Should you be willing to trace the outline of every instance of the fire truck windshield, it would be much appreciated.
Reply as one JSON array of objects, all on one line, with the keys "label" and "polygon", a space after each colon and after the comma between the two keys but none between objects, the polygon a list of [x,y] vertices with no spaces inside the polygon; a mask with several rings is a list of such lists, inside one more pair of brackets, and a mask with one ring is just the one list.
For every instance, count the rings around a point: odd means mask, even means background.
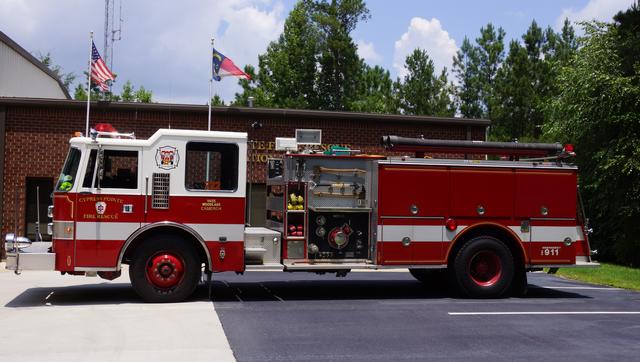
[{"label": "fire truck windshield", "polygon": [[59,192],[67,192],[71,190],[75,181],[75,177],[79,166],[81,155],[81,151],[76,148],[70,148],[70,149],[65,162],[57,184],[55,190]]}]

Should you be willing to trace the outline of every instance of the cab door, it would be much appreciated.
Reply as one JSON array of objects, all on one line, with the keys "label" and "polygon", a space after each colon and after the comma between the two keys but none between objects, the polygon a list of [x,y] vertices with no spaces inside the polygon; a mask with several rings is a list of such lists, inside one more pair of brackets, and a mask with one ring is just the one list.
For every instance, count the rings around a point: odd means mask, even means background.
[{"label": "cab door", "polygon": [[76,270],[81,270],[89,268],[115,268],[121,248],[128,237],[136,230],[140,228],[143,216],[144,200],[142,193],[141,168],[141,150],[133,147],[127,148],[100,147],[89,150],[89,157],[86,165],[81,187],[77,195],[75,252],[76,256]]}]

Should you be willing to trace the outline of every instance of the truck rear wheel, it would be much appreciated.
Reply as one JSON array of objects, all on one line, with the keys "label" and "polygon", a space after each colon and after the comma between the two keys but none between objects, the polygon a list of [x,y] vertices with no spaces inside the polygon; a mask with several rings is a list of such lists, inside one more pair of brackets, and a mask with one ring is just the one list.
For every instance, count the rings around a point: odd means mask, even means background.
[{"label": "truck rear wheel", "polygon": [[156,235],[146,240],[135,251],[129,271],[132,286],[138,295],[147,302],[158,303],[183,301],[193,293],[199,280],[200,272],[200,264],[197,253],[193,247],[179,237],[170,235]]},{"label": "truck rear wheel", "polygon": [[455,280],[460,291],[467,296],[475,298],[500,298],[510,289],[514,276],[514,259],[508,247],[498,239],[488,236],[481,236],[470,240],[464,244],[457,254],[454,262]]}]

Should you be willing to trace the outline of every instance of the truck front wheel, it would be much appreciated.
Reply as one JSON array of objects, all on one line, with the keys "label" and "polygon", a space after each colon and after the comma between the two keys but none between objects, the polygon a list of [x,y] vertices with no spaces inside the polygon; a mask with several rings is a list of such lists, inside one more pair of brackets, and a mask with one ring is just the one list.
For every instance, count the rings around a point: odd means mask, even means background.
[{"label": "truck front wheel", "polygon": [[129,271],[132,286],[138,295],[147,302],[158,303],[183,301],[193,293],[199,280],[200,268],[197,252],[184,240],[176,236],[168,235],[156,235],[146,240],[138,247],[133,256]]},{"label": "truck front wheel", "polygon": [[456,283],[461,292],[470,297],[477,298],[500,298],[510,289],[514,276],[514,260],[509,248],[501,241],[491,236],[481,236],[470,240],[464,244],[455,257],[454,266]]}]

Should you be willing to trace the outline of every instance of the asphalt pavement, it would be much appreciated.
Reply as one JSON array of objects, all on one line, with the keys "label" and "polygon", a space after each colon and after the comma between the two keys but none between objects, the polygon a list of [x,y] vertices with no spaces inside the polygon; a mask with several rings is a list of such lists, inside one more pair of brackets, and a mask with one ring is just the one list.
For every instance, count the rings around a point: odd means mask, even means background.
[{"label": "asphalt pavement", "polygon": [[526,297],[485,300],[462,299],[441,288],[426,288],[405,272],[370,272],[350,273],[346,278],[300,273],[290,274],[258,272],[239,276],[230,274],[217,276],[214,291],[214,304],[231,346],[238,361],[376,361],[474,360],[501,361],[525,360],[566,361],[570,360],[593,361],[625,361],[640,360],[640,293],[573,282],[541,273],[529,274],[529,291]]},{"label": "asphalt pavement", "polygon": [[206,286],[200,286],[191,300],[177,304],[143,304],[129,286],[126,276],[110,282],[95,278],[63,276],[52,272],[25,272],[20,277],[4,270],[0,275],[0,361],[144,361],[148,360],[267,361],[321,361],[530,360],[567,361],[640,360],[640,293],[579,283],[540,273],[529,274],[530,291],[525,297],[483,300],[463,299],[440,288],[426,288],[405,272],[352,272],[346,278],[305,273],[248,272],[243,275],[224,273],[215,275],[213,301],[209,300]]}]

